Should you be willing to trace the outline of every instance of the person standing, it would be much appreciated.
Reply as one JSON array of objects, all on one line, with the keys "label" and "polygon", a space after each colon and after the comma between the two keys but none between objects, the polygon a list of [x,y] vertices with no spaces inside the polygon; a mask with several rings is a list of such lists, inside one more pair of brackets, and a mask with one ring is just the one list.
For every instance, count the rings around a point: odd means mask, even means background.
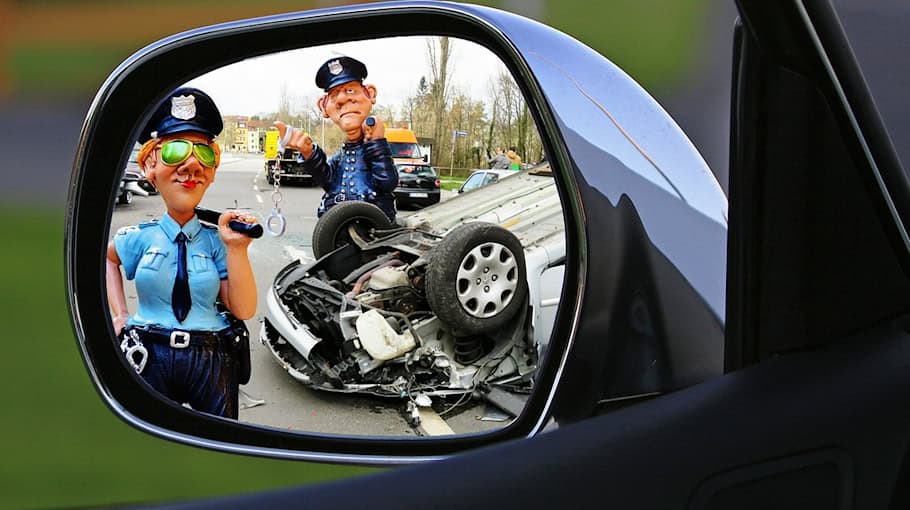
[{"label": "person standing", "polygon": [[[239,358],[237,348],[245,329],[240,321],[254,317],[257,303],[257,291],[247,251],[251,238],[230,228],[228,223],[233,220],[255,224],[255,219],[239,211],[229,211],[220,215],[217,227],[201,224],[194,211],[214,179],[220,161],[220,150],[214,140],[223,128],[221,116],[212,99],[198,88],[181,88],[174,91],[160,104],[140,135],[139,165],[146,177],[159,191],[166,210],[160,219],[119,229],[108,245],[106,282],[114,327],[128,360],[147,383],[167,398],[206,413],[236,419],[238,415]],[[127,308],[121,268],[127,279],[135,282],[139,308],[131,316]]]},{"label": "person standing", "polygon": [[509,169],[511,162],[509,158],[504,154],[504,150],[499,146],[496,150],[496,155],[492,157],[487,159],[488,164],[490,164],[490,169]]},{"label": "person standing", "polygon": [[352,200],[365,201],[378,206],[392,222],[396,214],[393,192],[398,182],[398,173],[391,156],[391,149],[386,139],[382,120],[369,114],[376,101],[377,90],[374,85],[362,83],[367,75],[366,66],[358,60],[348,57],[337,57],[327,61],[318,69],[315,82],[325,93],[317,101],[317,106],[325,118],[330,118],[345,134],[344,146],[328,161],[325,152],[306,133],[280,122],[274,122],[284,146],[299,150],[304,168],[323,186],[324,193],[317,211],[318,218],[336,204]]},{"label": "person standing", "polygon": [[521,157],[517,154],[515,146],[510,148],[506,155],[510,162],[509,168],[516,170],[521,170],[522,161]]}]

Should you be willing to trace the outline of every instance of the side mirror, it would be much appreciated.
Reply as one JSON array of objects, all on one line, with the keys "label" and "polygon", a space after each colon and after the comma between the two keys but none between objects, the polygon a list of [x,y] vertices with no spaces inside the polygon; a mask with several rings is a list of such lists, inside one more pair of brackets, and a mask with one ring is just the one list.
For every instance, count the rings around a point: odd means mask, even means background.
[{"label": "side mirror", "polygon": [[[126,422],[161,437],[215,449],[279,457],[382,465],[429,460],[539,432],[699,382],[722,372],[727,200],[696,150],[662,108],[619,68],[568,36],[531,20],[486,7],[417,1],[327,9],[231,23],[186,32],[155,43],[123,62],[101,88],[84,125],[67,205],[66,272],[72,318],[82,354],[103,399]],[[314,168],[282,168],[276,175],[248,153],[257,128],[242,101],[275,84],[255,80],[275,73],[253,70],[273,58],[295,58],[283,80],[310,84],[323,62],[330,76],[350,71],[334,54],[363,55],[382,102],[384,86],[394,89],[400,66],[385,65],[375,50],[403,41],[413,49],[444,43],[487,59],[510,79],[536,128],[521,144],[525,159],[551,162],[471,193],[469,202],[456,198],[416,211],[398,211],[393,223],[385,210],[338,192],[307,189]],[[218,329],[183,331],[164,310],[139,314],[147,289],[175,278],[179,249],[133,242],[136,262],[124,267],[124,297],[132,312],[131,323],[155,334],[138,333],[152,364],[138,367],[136,338],[118,337],[111,317],[110,246],[124,260],[115,238],[143,228],[168,230],[165,219],[153,226],[135,226],[169,209],[185,162],[203,158],[197,153],[170,165],[157,145],[149,152],[177,178],[159,183],[163,195],[136,199],[132,208],[113,209],[121,171],[128,152],[156,119],[159,103],[171,101],[167,115],[190,122],[198,112],[170,96],[181,85],[207,91],[220,111],[218,180],[206,190],[202,205],[211,209],[251,207],[262,223],[273,212],[289,218],[286,237],[262,237],[247,249],[257,286],[257,315],[246,321],[253,373],[238,392],[239,420],[188,408],[183,397],[163,394],[144,372],[171,349],[204,348]],[[330,155],[343,147],[343,131],[328,122],[323,130],[298,125]],[[216,260],[189,248],[188,283],[222,272]],[[451,153],[450,167],[469,165],[457,135],[435,133],[437,154]],[[421,206],[439,197],[400,187],[383,191]],[[291,75],[290,69],[309,69],[307,78]],[[299,219],[313,216],[321,203],[319,223]],[[300,94],[323,93],[309,84]],[[171,305],[175,294],[157,290]],[[167,327],[155,329],[159,311]],[[433,159],[444,170],[445,155]],[[245,336],[238,326],[231,339]]]}]

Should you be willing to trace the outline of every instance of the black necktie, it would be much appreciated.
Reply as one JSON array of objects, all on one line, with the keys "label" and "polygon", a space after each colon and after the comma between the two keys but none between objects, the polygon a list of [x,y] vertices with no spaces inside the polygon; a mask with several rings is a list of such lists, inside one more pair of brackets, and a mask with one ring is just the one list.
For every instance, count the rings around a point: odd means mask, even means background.
[{"label": "black necktie", "polygon": [[191,307],[191,299],[188,281],[186,245],[187,236],[181,231],[176,238],[177,246],[177,270],[172,293],[172,308],[175,316],[181,323],[185,319]]}]

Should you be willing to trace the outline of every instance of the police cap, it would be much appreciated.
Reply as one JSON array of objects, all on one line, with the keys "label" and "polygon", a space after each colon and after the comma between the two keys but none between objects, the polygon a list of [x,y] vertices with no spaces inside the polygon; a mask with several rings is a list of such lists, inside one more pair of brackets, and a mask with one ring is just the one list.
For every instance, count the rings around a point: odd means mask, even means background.
[{"label": "police cap", "polygon": [[187,132],[200,132],[214,138],[223,130],[223,124],[220,112],[211,97],[199,89],[187,87],[183,87],[175,90],[164,99],[159,105],[152,116],[139,134],[139,142],[143,143],[152,138],[158,138],[171,134]]},{"label": "police cap", "polygon": [[353,81],[362,81],[367,75],[367,71],[366,67],[362,62],[350,57],[343,56],[330,59],[327,61],[318,69],[315,81],[317,86],[327,92],[336,86]]}]

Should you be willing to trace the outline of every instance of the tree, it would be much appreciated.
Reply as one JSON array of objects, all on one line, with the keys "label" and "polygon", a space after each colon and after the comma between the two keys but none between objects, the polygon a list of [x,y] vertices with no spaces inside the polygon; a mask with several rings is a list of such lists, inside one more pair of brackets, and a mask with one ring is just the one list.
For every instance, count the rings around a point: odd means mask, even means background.
[{"label": "tree", "polygon": [[444,134],[445,126],[445,109],[448,102],[448,93],[449,63],[452,52],[452,46],[448,37],[441,37],[437,38],[428,38],[426,43],[427,47],[427,56],[429,61],[432,80],[429,87],[429,95],[432,107],[433,119],[433,136],[436,146],[441,150],[447,140]]}]

